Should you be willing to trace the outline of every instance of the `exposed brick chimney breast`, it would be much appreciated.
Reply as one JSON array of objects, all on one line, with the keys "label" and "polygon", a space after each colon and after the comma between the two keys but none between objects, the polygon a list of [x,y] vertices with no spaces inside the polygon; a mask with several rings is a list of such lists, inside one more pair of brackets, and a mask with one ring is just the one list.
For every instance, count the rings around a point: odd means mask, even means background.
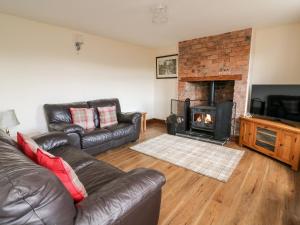
[{"label": "exposed brick chimney breast", "polygon": [[[234,100],[237,104],[237,117],[245,112],[247,89],[248,72],[249,66],[250,53],[252,29],[247,29],[243,30],[237,31],[212,36],[195,39],[179,42],[179,68],[178,97],[181,101],[187,98],[206,100],[208,96],[208,89],[207,82],[192,82],[180,81],[182,78],[205,77],[213,76],[212,81],[217,76],[222,76],[222,81],[219,82],[219,88],[216,89],[216,102],[226,100]],[[241,75],[241,79],[233,81],[226,81],[226,76],[231,77],[236,74]]]}]

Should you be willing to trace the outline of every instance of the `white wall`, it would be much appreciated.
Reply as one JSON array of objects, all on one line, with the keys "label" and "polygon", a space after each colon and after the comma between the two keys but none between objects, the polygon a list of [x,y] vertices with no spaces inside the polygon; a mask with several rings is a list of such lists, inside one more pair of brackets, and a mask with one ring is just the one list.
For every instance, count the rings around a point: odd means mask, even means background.
[{"label": "white wall", "polygon": [[[154,118],[161,119],[165,120],[168,115],[170,115],[170,103],[172,98],[175,99],[179,98],[178,97],[177,84],[178,79],[155,79],[154,84]],[[178,45],[170,47],[156,49],[155,54],[154,61],[156,56],[161,56],[174,54],[178,54]],[[154,68],[155,74],[156,72]]]},{"label": "white wall", "polygon": [[102,38],[83,33],[84,44],[81,52],[77,54],[74,47],[74,37],[78,32],[71,30],[6,15],[0,13],[0,80],[0,111],[11,108],[15,109],[21,125],[14,129],[30,133],[43,132],[47,130],[42,108],[43,103],[61,103],[73,101],[83,101],[104,98],[116,97],[120,99],[122,111],[147,111],[150,119],[153,115],[154,77],[153,72],[155,65],[153,58],[155,50]]},{"label": "white wall", "polygon": [[[119,97],[123,111],[148,111],[148,118],[155,118],[164,119],[170,114],[170,98],[177,98],[177,79],[155,79],[155,57],[165,55],[178,53],[177,46],[156,49],[152,49],[103,38],[88,34],[83,34],[84,44],[81,52],[77,54],[74,47],[74,36],[80,32],[60,27],[53,26],[7,15],[0,14],[0,94],[1,98],[0,111],[11,108],[15,109],[21,124],[14,131],[19,130],[29,133],[46,132],[46,124],[42,108],[43,103],[61,103],[73,101],[82,101],[100,98]],[[251,58],[250,78],[254,84],[300,84],[300,24],[295,24],[269,28],[255,29],[254,36],[252,41],[253,47]]]},{"label": "white wall", "polygon": [[253,84],[300,84],[300,24],[291,24],[287,25],[268,28],[255,29],[255,33],[253,42],[254,48],[252,58],[252,75],[251,79]]}]

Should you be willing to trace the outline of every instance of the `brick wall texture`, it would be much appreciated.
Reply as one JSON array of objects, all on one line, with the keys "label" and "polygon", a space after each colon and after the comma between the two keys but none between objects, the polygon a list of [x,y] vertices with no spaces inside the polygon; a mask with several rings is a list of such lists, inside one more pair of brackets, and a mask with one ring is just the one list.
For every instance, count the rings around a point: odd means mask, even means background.
[{"label": "brick wall texture", "polygon": [[200,99],[204,100],[208,98],[208,82],[200,82],[192,83],[179,81],[183,77],[195,77],[208,76],[242,74],[242,80],[231,82],[233,81],[217,82],[216,101],[219,102],[225,100],[234,100],[237,104],[237,117],[245,112],[246,104],[247,87],[250,53],[252,29],[246,29],[244,30],[236,31],[212,36],[195,39],[179,42],[179,63],[178,68],[179,72],[178,93],[178,97],[181,101],[187,98],[194,99]]}]

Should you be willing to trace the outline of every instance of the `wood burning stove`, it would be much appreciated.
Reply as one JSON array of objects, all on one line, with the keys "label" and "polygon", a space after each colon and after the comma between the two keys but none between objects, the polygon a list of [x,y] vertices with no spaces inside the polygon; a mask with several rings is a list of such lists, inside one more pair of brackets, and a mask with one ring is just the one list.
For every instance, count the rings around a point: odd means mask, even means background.
[{"label": "wood burning stove", "polygon": [[231,131],[231,122],[232,114],[233,102],[225,102],[212,106],[198,106],[190,107],[190,116],[189,121],[190,127],[187,129],[195,133],[197,132],[206,134],[217,140],[224,140],[230,137]]},{"label": "wood burning stove", "polygon": [[[233,109],[235,108],[233,101],[215,102],[215,83],[213,80],[210,84],[210,88],[209,97],[208,101],[202,100],[194,100],[186,99],[185,101],[175,100],[173,104],[171,103],[171,115],[167,118],[167,126],[175,129],[168,129],[168,132],[172,130],[172,134],[176,133],[176,135],[194,138],[201,140],[211,141],[223,144],[231,135],[231,129]],[[172,106],[175,106],[177,112],[175,113]],[[180,121],[178,120],[180,117]]]},{"label": "wood burning stove", "polygon": [[191,107],[191,128],[193,129],[209,131],[213,131],[215,129],[216,113],[216,107],[210,106],[194,106],[196,107]]},{"label": "wood burning stove", "polygon": [[209,138],[217,140],[225,140],[229,138],[231,134],[232,111],[233,107],[233,101],[228,101],[216,104],[215,101],[215,83],[213,80],[210,84],[210,91],[209,96],[208,105],[202,105],[190,106],[190,99],[186,99],[184,103],[184,121],[185,121],[183,133],[188,133],[192,135],[204,135]]},{"label": "wood burning stove", "polygon": [[233,102],[224,102],[219,104],[215,104],[215,82],[211,80],[210,85],[210,91],[209,95],[208,106],[196,106],[190,107],[191,116],[190,117],[190,130],[196,130],[200,132],[202,131],[211,133],[215,139],[225,139],[230,137],[231,125],[232,112]]}]

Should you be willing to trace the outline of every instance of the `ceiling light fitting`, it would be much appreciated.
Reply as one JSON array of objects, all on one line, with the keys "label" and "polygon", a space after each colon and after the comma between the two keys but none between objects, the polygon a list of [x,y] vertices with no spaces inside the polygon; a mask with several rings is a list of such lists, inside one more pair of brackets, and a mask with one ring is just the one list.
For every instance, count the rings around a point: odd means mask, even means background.
[{"label": "ceiling light fitting", "polygon": [[167,6],[161,3],[162,4],[159,4],[153,7],[152,10],[153,15],[152,18],[152,23],[156,24],[160,24],[167,23],[168,21],[168,13],[167,15],[168,10]]}]

